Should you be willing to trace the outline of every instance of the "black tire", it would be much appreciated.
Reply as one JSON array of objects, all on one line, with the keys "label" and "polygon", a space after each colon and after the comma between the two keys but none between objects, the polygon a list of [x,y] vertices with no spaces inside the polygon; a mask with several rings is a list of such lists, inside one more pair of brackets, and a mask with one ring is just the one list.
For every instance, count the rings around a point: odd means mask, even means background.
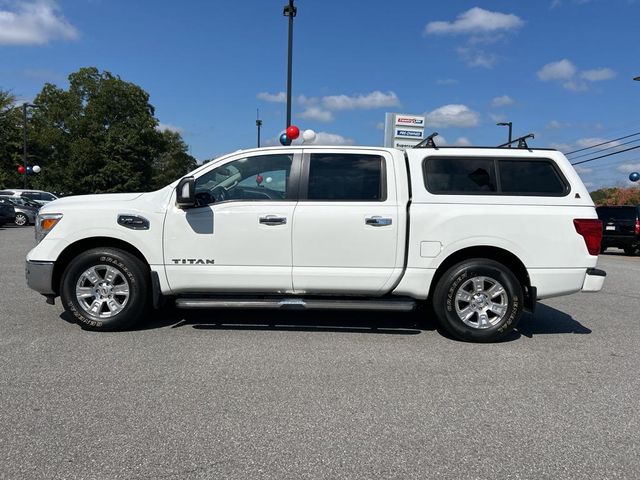
[{"label": "black tire", "polygon": [[20,212],[15,214],[14,223],[19,226],[27,226],[29,225],[29,221],[27,215],[25,215],[25,214]]},{"label": "black tire", "polygon": [[639,249],[636,247],[625,247],[624,250],[625,255],[629,256],[633,256],[637,255],[640,249]]},{"label": "black tire", "polygon": [[600,253],[606,253],[604,252],[608,249],[607,248],[606,246],[601,246],[600,251]]},{"label": "black tire", "polygon": [[[449,268],[440,278],[434,290],[432,302],[435,313],[442,327],[455,337],[465,341],[485,343],[499,341],[508,335],[517,325],[522,315],[524,305],[523,290],[522,286],[511,270],[500,263],[489,259],[476,258],[463,261]],[[485,278],[486,281],[478,280],[485,286],[498,284],[502,286],[504,294],[500,294],[499,302],[495,301],[496,309],[504,305],[504,312],[501,316],[492,312],[486,312],[489,326],[479,327],[481,321],[478,313],[473,313],[471,318],[467,318],[466,324],[459,315],[456,309],[472,312],[466,308],[476,307],[476,299],[466,289],[473,286],[473,279]],[[462,295],[466,294],[473,299],[468,302],[457,298],[458,292]],[[481,305],[487,305],[487,295],[478,297]],[[494,296],[488,300],[498,298]]]},{"label": "black tire", "polygon": [[[96,248],[82,253],[73,259],[64,271],[61,282],[61,297],[64,308],[85,328],[98,331],[123,330],[131,327],[142,318],[149,303],[149,270],[147,265],[137,257],[127,252],[114,248]],[[84,273],[95,267],[93,271],[103,283],[97,282],[96,285],[108,285],[107,275],[108,267],[112,267],[116,281],[111,282],[113,287],[106,292],[123,291],[115,289],[126,283],[128,296],[125,300],[123,294],[113,293],[111,297],[107,297],[104,290],[100,293],[105,295],[104,299],[95,296],[80,300],[76,294],[76,288],[80,285],[87,285],[81,287],[92,289],[94,285]],[[101,305],[97,314],[87,310],[87,305],[97,300]],[[112,299],[121,310],[111,314],[109,303]],[[80,302],[84,302],[85,307],[81,306]]]}]

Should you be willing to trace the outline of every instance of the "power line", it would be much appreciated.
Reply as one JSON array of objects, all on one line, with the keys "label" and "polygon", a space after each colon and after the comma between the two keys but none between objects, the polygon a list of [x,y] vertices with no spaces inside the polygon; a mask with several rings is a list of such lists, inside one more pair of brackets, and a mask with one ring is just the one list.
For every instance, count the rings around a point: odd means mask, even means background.
[{"label": "power line", "polygon": [[609,150],[640,141],[640,138],[636,139],[630,141],[618,144],[598,150],[594,152],[589,152],[573,157],[572,160],[575,160],[579,158],[583,157],[600,153]]},{"label": "power line", "polygon": [[597,147],[610,143],[628,138],[635,136],[640,135],[640,131],[632,134],[621,137],[611,140],[600,143],[583,148],[570,152],[568,152],[564,155],[569,155]]},{"label": "power line", "polygon": [[634,150],[640,148],[640,145],[636,145],[638,146],[631,147],[618,151],[603,155],[592,158],[578,162],[574,163],[572,163],[573,166],[593,161],[602,158],[608,157],[610,156],[619,154],[627,151]]}]

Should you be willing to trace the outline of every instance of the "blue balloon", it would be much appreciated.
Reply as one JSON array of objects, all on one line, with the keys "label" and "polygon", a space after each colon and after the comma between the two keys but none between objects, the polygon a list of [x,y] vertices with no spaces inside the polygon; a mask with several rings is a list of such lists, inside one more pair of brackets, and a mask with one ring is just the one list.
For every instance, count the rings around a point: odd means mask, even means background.
[{"label": "blue balloon", "polygon": [[279,140],[280,142],[283,146],[287,146],[291,144],[291,140],[287,137],[286,133],[284,133],[280,136]]},{"label": "blue balloon", "polygon": [[32,166],[28,165],[30,166],[27,166],[27,171],[28,173],[32,173]]},{"label": "blue balloon", "polygon": [[640,173],[636,172],[634,172],[629,175],[629,180],[633,182],[636,182],[640,180]]}]

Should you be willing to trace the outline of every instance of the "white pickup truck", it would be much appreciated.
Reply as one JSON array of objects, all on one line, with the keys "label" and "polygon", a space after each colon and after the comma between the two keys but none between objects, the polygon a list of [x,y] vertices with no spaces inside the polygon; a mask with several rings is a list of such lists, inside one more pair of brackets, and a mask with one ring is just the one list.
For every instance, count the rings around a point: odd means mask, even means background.
[{"label": "white pickup truck", "polygon": [[439,321],[453,335],[464,340],[485,342],[498,340],[516,326],[524,309],[533,310],[537,300],[582,291],[600,291],[606,273],[595,268],[603,230],[588,192],[563,153],[554,150],[519,148],[418,148],[403,151],[389,148],[300,146],[239,150],[202,166],[163,189],[148,193],[90,195],[59,199],[41,208],[36,225],[37,245],[28,254],[26,264],[27,285],[46,296],[50,304],[60,295],[64,306],[84,326],[95,330],[125,329],[144,317],[145,309],[170,299],[179,308],[373,309],[407,311],[429,300]]}]

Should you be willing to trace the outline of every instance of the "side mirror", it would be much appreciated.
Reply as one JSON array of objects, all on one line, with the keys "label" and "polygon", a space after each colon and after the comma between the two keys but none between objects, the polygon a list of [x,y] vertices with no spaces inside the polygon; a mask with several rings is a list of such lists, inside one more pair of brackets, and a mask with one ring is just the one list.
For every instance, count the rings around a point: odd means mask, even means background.
[{"label": "side mirror", "polygon": [[184,209],[190,208],[195,206],[195,180],[193,176],[189,176],[181,179],[176,189],[176,203],[179,208]]}]

